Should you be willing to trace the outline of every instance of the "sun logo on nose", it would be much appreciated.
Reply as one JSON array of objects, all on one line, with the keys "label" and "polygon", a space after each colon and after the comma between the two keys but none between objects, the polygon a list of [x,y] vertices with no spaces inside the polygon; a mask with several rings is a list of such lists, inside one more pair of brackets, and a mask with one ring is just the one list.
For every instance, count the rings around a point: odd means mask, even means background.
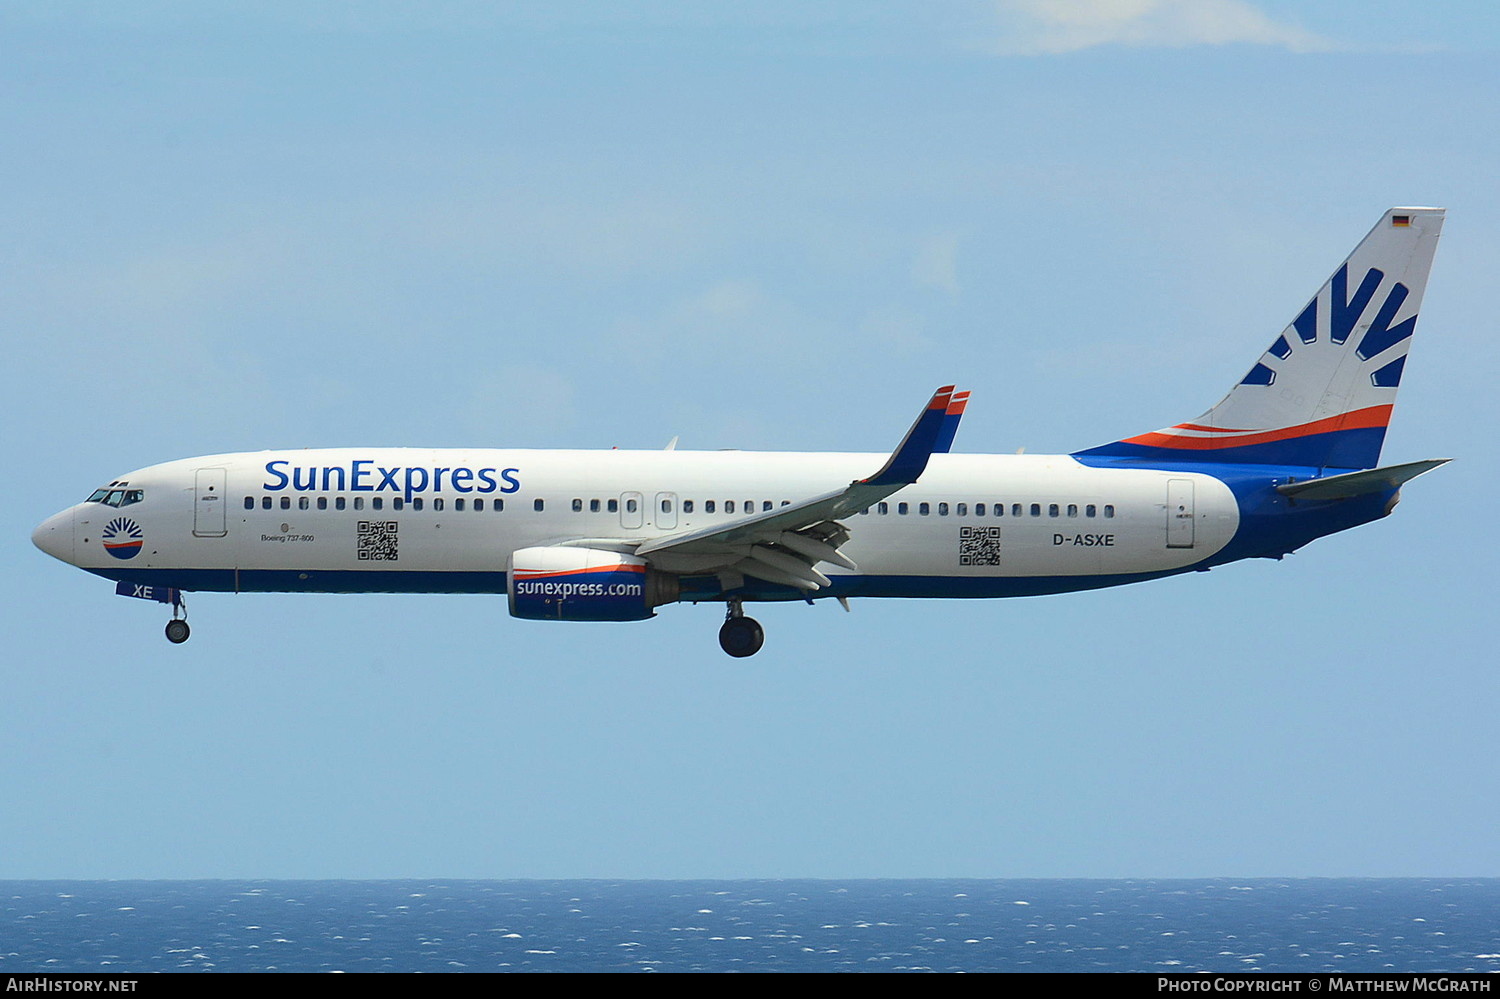
[{"label": "sun logo on nose", "polygon": [[111,521],[105,526],[101,540],[106,551],[117,559],[126,560],[133,558],[140,552],[143,544],[143,532],[139,525],[130,518],[122,517]]}]

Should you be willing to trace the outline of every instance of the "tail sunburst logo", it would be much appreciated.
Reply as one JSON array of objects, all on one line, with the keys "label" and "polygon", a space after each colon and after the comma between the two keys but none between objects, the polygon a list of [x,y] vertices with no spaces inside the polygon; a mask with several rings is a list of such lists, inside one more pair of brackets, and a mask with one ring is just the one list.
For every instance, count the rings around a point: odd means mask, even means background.
[{"label": "tail sunburst logo", "polygon": [[106,551],[115,558],[125,560],[135,557],[141,550],[143,543],[143,532],[139,525],[128,517],[120,517],[110,521],[104,528],[101,540]]}]

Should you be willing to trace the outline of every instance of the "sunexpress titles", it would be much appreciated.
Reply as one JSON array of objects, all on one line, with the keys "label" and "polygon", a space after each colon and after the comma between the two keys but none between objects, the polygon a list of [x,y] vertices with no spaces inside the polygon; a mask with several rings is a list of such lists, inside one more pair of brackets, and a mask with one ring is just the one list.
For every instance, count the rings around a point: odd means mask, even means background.
[{"label": "sunexpress titles", "polygon": [[293,466],[289,460],[279,459],[266,462],[265,470],[271,479],[261,485],[268,491],[284,490],[338,492],[388,492],[401,494],[408,502],[417,494],[428,492],[451,492],[465,494],[514,493],[520,489],[517,468],[498,469],[490,467],[476,469],[462,466],[382,466],[372,459],[354,459],[347,465],[315,466]]}]

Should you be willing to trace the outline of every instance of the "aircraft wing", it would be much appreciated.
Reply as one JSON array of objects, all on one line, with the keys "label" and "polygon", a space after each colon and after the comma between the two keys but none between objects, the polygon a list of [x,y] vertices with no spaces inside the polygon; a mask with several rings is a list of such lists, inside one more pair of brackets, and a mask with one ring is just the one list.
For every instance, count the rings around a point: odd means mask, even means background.
[{"label": "aircraft wing", "polygon": [[837,549],[851,537],[848,529],[838,520],[855,514],[915,481],[925,471],[929,458],[945,440],[950,443],[963,407],[953,410],[954,386],[938,388],[887,462],[871,476],[853,481],[845,487],[803,501],[700,530],[663,536],[641,544],[634,552],[665,571],[683,573],[718,573],[730,577],[737,573],[807,590],[818,590],[831,583],[815,566],[822,561],[853,569],[858,567]]}]

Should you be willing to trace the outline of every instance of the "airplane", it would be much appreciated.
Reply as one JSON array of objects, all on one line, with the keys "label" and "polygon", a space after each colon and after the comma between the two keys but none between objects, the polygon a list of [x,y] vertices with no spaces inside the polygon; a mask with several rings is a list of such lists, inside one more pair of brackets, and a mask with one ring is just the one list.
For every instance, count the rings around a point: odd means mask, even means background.
[{"label": "airplane", "polygon": [[719,644],[732,657],[759,652],[765,631],[743,608],[753,602],[861,598],[980,598],[1051,594],[1139,582],[1254,558],[1280,558],[1315,539],[1385,517],[1395,508],[1402,484],[1449,459],[1377,466],[1444,216],[1443,208],[1391,208],[1221,402],[1191,421],[1062,455],[960,454],[950,450],[969,396],[948,385],[936,391],[891,454],[684,451],[575,450],[336,448],[224,454],[165,462],[119,476],[35,528],[32,541],[45,553],[117,583],[116,593],[172,605],[166,637],[178,645],[189,637],[184,592],[397,592],[506,594],[511,615],[531,620],[628,621],[649,619],[669,603],[724,603]]}]

